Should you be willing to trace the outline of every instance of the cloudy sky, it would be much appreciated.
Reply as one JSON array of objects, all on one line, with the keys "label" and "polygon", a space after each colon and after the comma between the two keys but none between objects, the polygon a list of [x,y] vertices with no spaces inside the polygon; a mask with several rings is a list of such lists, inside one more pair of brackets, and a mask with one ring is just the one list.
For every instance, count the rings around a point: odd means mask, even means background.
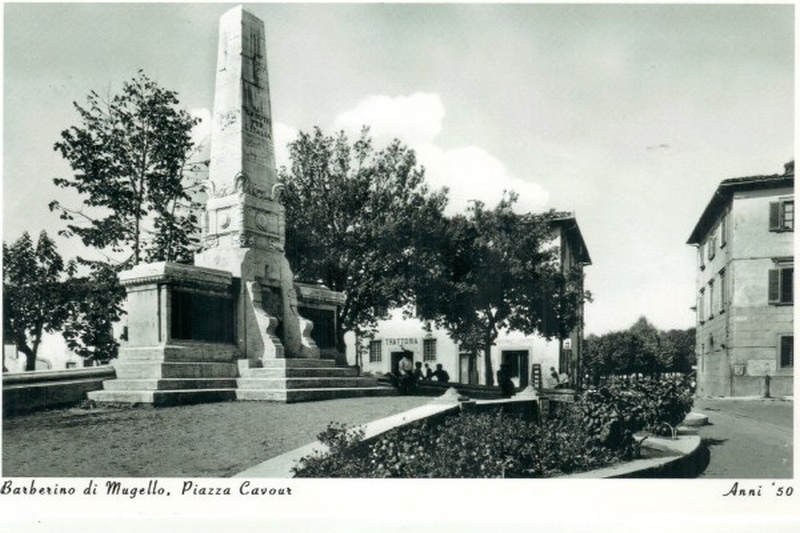
[{"label": "cloudy sky", "polygon": [[[693,327],[694,250],[684,243],[721,179],[780,172],[793,155],[794,10],[792,5],[753,6],[739,5],[343,5],[251,4],[247,8],[265,21],[278,164],[285,162],[285,145],[298,130],[357,131],[367,123],[379,145],[397,136],[415,149],[432,185],[451,188],[451,212],[462,210],[470,198],[494,203],[506,188],[520,193],[522,210],[553,209],[575,211],[594,263],[585,273],[595,301],[587,306],[586,331],[595,334],[627,327],[643,314],[660,328]],[[71,200],[51,183],[69,169],[52,148],[62,130],[78,122],[71,101],[82,103],[90,90],[114,92],[140,68],[163,86],[178,91],[183,106],[206,118],[212,108],[218,17],[233,4],[4,4],[3,240],[10,243],[24,231],[55,233],[61,224],[46,208],[51,199]],[[65,256],[75,250],[61,242]]]}]

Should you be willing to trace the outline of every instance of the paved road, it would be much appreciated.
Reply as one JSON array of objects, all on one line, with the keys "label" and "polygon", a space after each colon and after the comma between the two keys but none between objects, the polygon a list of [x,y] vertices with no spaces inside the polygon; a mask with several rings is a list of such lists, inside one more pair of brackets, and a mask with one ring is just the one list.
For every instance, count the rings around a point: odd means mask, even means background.
[{"label": "paved road", "polygon": [[752,478],[767,479],[792,477],[793,467],[792,461],[793,453],[793,402],[777,400],[696,400],[694,410],[709,416],[709,425],[700,429],[700,434],[710,451],[709,464],[700,477],[709,478],[742,479]]}]

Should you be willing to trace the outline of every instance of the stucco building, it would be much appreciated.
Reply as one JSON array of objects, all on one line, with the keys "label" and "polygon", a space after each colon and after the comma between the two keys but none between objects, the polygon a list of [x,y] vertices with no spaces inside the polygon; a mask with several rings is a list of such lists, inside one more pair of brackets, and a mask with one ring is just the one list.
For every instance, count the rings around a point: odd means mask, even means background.
[{"label": "stucco building", "polygon": [[786,164],[784,174],[735,178],[722,181],[698,221],[687,243],[697,248],[696,288],[696,315],[697,393],[702,396],[747,396],[758,395],[785,396],[792,395],[793,371],[793,254],[794,206],[793,195],[794,161]]},{"label": "stucco building", "polygon": [[[415,318],[404,319],[400,310],[390,312],[390,318],[380,322],[375,337],[362,340],[362,361],[356,361],[355,342],[352,335],[348,336],[347,358],[349,364],[360,364],[364,372],[380,374],[396,371],[397,365],[404,352],[410,352],[413,361],[426,363],[434,370],[439,363],[448,372],[451,382],[482,384],[486,382],[484,372],[483,355],[462,351],[457,343],[452,340],[447,332]],[[583,311],[581,307],[579,324],[567,338],[548,340],[540,336],[524,334],[512,331],[501,331],[491,351],[492,367],[495,372],[501,363],[507,363],[511,366],[512,379],[518,388],[523,388],[529,384],[537,386],[541,383],[533,373],[534,368],[540,368],[544,381],[540,384],[546,386],[550,367],[558,369],[559,373],[568,375],[573,386],[575,377],[583,374],[581,369],[583,342]],[[561,267],[565,272],[575,266],[580,269],[591,264],[591,259],[576,219],[572,213],[562,213],[553,222],[553,244],[558,247]]]}]

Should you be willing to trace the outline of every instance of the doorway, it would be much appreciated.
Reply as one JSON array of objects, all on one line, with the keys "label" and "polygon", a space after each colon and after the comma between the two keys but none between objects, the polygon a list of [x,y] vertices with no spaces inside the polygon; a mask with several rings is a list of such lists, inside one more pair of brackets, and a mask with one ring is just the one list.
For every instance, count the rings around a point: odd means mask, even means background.
[{"label": "doorway", "polygon": [[529,383],[528,360],[528,350],[517,350],[513,351],[502,351],[502,363],[509,365],[510,376],[515,383],[519,388],[523,388],[527,387]]},{"label": "doorway", "polygon": [[409,351],[395,351],[391,353],[391,372],[395,375],[399,374],[398,366],[399,368],[399,361],[406,355],[413,361],[413,352]]},{"label": "doorway", "polygon": [[459,382],[467,384],[477,384],[478,380],[475,365],[475,355],[468,352],[461,352],[459,355]]}]

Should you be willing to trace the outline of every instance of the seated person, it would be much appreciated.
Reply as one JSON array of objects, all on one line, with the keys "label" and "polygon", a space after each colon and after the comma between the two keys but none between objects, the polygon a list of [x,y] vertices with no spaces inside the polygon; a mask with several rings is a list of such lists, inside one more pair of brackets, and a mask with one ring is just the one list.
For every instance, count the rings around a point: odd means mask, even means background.
[{"label": "seated person", "polygon": [[434,371],[432,375],[436,378],[437,381],[445,383],[449,382],[449,374],[442,368],[442,364],[436,364],[436,371]]}]

